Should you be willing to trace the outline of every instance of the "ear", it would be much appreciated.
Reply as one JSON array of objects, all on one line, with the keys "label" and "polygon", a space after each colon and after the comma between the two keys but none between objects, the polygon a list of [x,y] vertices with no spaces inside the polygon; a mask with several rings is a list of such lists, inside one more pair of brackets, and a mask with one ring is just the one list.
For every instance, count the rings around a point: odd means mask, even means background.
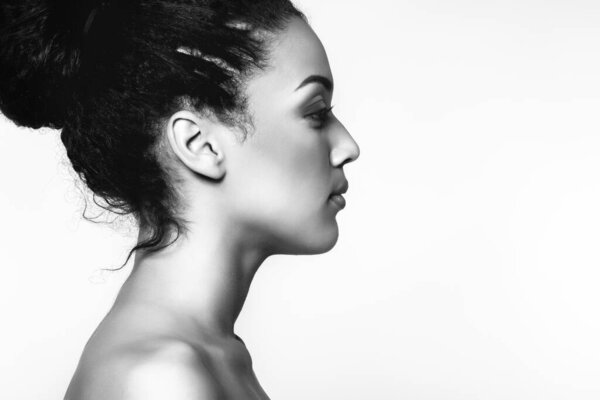
[{"label": "ear", "polygon": [[223,150],[220,145],[216,134],[218,130],[215,123],[211,121],[207,118],[201,117],[190,111],[179,111],[172,115],[168,122],[166,134],[170,145],[174,153],[184,165],[194,172],[211,179],[218,180],[222,178],[225,174],[224,157]]}]

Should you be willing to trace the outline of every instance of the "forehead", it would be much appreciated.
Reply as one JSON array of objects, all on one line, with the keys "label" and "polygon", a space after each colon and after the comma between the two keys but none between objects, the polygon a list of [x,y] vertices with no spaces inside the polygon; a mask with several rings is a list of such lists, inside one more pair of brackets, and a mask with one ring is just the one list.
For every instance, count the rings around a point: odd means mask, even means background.
[{"label": "forehead", "polygon": [[285,91],[291,95],[301,82],[309,76],[314,75],[321,75],[333,81],[329,63],[324,47],[318,37],[307,23],[300,18],[294,17],[289,22],[286,28],[282,31],[277,33],[273,39],[269,51],[269,57],[267,69],[250,82],[249,88],[264,89],[266,85],[270,91]]}]

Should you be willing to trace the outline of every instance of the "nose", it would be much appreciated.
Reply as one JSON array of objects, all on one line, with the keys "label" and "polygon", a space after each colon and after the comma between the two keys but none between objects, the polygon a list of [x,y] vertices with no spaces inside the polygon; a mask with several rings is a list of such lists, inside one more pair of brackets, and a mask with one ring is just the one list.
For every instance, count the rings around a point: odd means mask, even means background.
[{"label": "nose", "polygon": [[356,142],[342,123],[338,121],[338,126],[333,135],[330,158],[332,166],[336,167],[340,167],[347,163],[354,161],[360,156],[360,148]]}]

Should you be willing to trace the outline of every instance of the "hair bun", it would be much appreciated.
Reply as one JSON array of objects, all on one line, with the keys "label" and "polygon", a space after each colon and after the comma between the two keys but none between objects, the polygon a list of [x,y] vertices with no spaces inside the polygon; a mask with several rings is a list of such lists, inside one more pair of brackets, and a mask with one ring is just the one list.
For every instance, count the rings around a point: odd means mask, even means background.
[{"label": "hair bun", "polygon": [[73,78],[78,69],[80,34],[77,29],[81,7],[76,5],[82,0],[4,0],[0,5],[0,72],[0,111],[18,125],[36,128],[46,126],[54,128],[63,128],[65,115],[72,94],[71,89]]}]

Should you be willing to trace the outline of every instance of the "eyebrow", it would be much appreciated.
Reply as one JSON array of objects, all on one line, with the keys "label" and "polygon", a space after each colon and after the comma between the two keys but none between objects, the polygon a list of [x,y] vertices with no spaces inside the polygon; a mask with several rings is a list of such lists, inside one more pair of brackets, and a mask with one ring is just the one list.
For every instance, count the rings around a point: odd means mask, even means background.
[{"label": "eyebrow", "polygon": [[324,76],[318,75],[311,75],[302,81],[302,83],[294,90],[296,91],[305,86],[312,83],[317,83],[322,85],[330,92],[334,91],[333,90],[333,82],[328,78]]}]

